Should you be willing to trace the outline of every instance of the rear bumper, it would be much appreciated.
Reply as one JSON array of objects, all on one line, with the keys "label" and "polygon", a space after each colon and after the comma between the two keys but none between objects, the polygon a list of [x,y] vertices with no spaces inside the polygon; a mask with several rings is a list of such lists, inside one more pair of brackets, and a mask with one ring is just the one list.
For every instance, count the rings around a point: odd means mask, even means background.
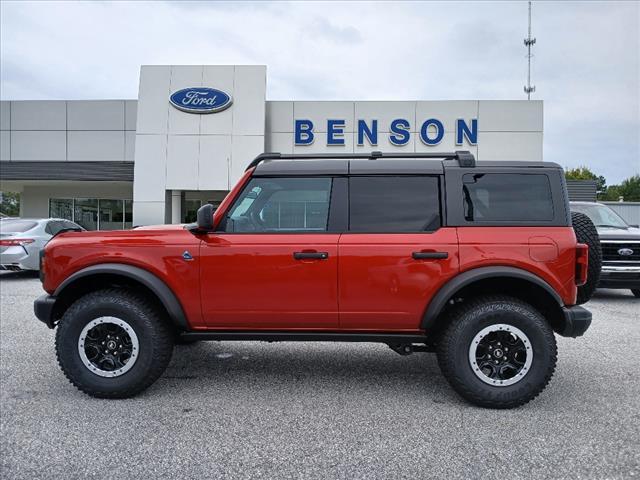
[{"label": "rear bumper", "polygon": [[603,265],[600,276],[598,287],[601,288],[626,289],[631,289],[640,288],[640,266],[617,266]]},{"label": "rear bumper", "polygon": [[23,247],[17,246],[12,246],[5,249],[0,255],[0,269],[5,270],[17,271],[25,269],[23,262],[25,262],[28,256],[25,251]]},{"label": "rear bumper", "polygon": [[53,329],[55,326],[55,320],[53,314],[55,303],[57,298],[49,295],[43,295],[34,300],[34,312],[36,317],[50,328]]},{"label": "rear bumper", "polygon": [[581,306],[573,306],[571,307],[563,307],[564,323],[562,330],[558,333],[562,336],[576,338],[574,337],[582,336],[590,326],[592,319],[592,313]]}]

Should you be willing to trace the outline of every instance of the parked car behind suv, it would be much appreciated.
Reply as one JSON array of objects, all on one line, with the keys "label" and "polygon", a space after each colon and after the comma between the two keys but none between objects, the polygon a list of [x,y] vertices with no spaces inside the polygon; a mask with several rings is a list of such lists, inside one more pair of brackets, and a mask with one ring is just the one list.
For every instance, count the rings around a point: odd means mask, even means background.
[{"label": "parked car behind suv", "polygon": [[593,202],[571,202],[570,207],[572,211],[586,214],[595,225],[599,235],[602,253],[602,266],[598,286],[602,288],[623,289],[630,289],[635,297],[640,298],[640,229],[637,225],[631,226],[607,205]]},{"label": "parked car behind suv", "polygon": [[46,219],[14,218],[3,218],[0,222],[0,270],[10,270],[14,271],[39,269],[39,253],[46,243],[59,232],[68,230],[83,231],[82,227],[68,220],[52,218]]},{"label": "parked car behind suv", "polygon": [[577,305],[579,291],[584,302],[593,288],[587,281],[588,246],[576,241],[584,236],[584,226],[573,231],[562,168],[552,163],[476,162],[471,153],[372,154],[302,155],[264,154],[255,159],[216,211],[208,204],[199,209],[197,224],[147,227],[128,231],[61,234],[48,244],[42,257],[43,285],[48,294],[35,301],[36,316],[56,332],[56,353],[63,372],[76,387],[93,396],[112,398],[132,396],[152,384],[167,367],[176,340],[353,341],[386,343],[402,356],[418,351],[436,351],[442,371],[455,390],[470,401],[485,407],[508,408],[524,404],[540,393],[553,376],[557,357],[555,334],[572,337],[582,335],[590,325],[591,313]]}]

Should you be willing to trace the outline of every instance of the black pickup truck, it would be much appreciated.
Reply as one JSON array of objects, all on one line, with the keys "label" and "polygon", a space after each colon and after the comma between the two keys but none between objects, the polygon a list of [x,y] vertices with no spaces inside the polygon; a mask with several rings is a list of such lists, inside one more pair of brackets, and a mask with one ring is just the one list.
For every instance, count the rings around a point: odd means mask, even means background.
[{"label": "black pickup truck", "polygon": [[595,225],[599,234],[602,251],[602,265],[598,287],[602,288],[623,289],[630,289],[636,298],[640,298],[640,228],[636,225],[630,225],[608,206],[600,203],[590,202],[570,202],[570,211],[583,213],[589,217]]}]

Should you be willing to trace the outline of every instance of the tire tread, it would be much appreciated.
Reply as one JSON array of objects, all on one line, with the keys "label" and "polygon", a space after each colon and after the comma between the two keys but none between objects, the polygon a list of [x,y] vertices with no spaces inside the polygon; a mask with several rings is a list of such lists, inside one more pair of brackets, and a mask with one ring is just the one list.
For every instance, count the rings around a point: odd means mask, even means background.
[{"label": "tire tread", "polygon": [[[557,360],[557,346],[551,329],[542,316],[530,305],[516,298],[504,295],[488,295],[474,298],[464,304],[458,306],[449,313],[448,326],[442,333],[437,348],[437,357],[440,368],[444,376],[450,384],[462,397],[475,404],[483,407],[497,409],[505,409],[519,407],[529,402],[539,395],[546,387],[554,374]],[[464,380],[460,375],[460,369],[453,355],[456,345],[456,340],[460,335],[463,329],[468,328],[466,320],[468,316],[491,303],[509,304],[536,314],[529,318],[551,337],[549,341],[551,348],[551,366],[546,373],[543,382],[535,389],[513,400],[498,400],[477,394]]]},{"label": "tire tread", "polygon": [[[57,361],[66,378],[79,390],[91,396],[99,398],[126,398],[134,396],[147,388],[157,380],[165,370],[171,359],[173,348],[173,330],[155,304],[146,296],[133,291],[115,288],[96,290],[81,297],[72,304],[63,316],[57,328],[55,347]],[[145,321],[154,322],[150,330],[154,347],[152,366],[144,380],[126,389],[114,391],[92,387],[79,382],[74,374],[74,369],[68,369],[61,358],[62,354],[60,347],[61,340],[70,327],[70,319],[98,301],[104,301],[106,297],[112,303],[125,303],[128,308],[138,309],[146,317]]]}]

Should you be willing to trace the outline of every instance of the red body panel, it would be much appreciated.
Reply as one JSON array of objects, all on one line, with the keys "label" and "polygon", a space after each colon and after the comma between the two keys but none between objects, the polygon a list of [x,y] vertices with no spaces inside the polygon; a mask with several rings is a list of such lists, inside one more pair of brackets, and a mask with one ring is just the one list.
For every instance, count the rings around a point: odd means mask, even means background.
[{"label": "red body panel", "polygon": [[[291,328],[338,329],[337,271],[338,265],[338,234],[248,234],[214,233],[205,236],[201,249],[202,301],[203,315],[208,326],[215,328],[237,329],[254,328],[278,329]],[[327,259],[295,260],[292,254],[302,252],[325,252],[329,255]]]},{"label": "red body panel", "polygon": [[[154,274],[165,282],[174,293],[180,302],[192,328],[200,328],[204,326],[200,307],[199,284],[198,252],[200,240],[181,226],[168,225],[161,229],[143,228],[127,231],[68,233],[57,236],[47,244],[44,289],[51,294],[70,275],[88,266],[106,263],[118,263],[137,266]],[[192,254],[194,260],[187,262],[181,256],[186,249]]]},{"label": "red body panel", "polygon": [[[418,330],[427,304],[441,286],[458,273],[459,265],[456,228],[442,228],[433,233],[407,234],[342,234],[339,244],[339,282],[340,327],[347,329],[398,330]],[[412,252],[447,252],[448,259],[412,259]]]},{"label": "red body panel", "polygon": [[545,280],[561,297],[566,305],[575,304],[577,292],[575,281],[576,239],[573,228],[569,227],[461,227],[457,229],[460,246],[460,271],[489,266],[510,266],[526,270]]}]

